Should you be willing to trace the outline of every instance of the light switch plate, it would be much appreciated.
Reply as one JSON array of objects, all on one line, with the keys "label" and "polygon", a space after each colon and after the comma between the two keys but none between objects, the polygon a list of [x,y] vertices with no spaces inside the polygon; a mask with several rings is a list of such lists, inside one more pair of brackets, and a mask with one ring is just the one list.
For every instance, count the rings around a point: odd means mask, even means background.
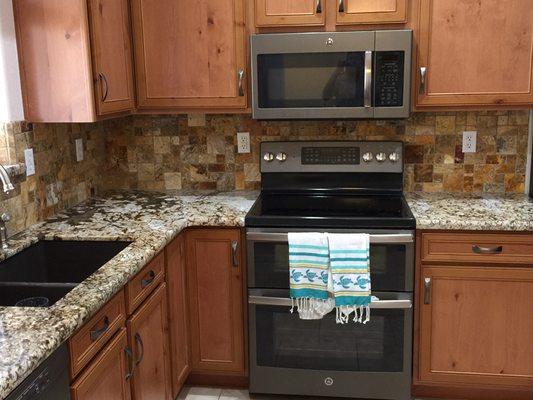
[{"label": "light switch plate", "polygon": [[76,160],[79,162],[84,160],[84,154],[83,139],[80,138],[75,140],[76,154]]},{"label": "light switch plate", "polygon": [[250,153],[250,133],[248,132],[238,132],[237,135],[238,149],[238,153]]},{"label": "light switch plate", "polygon": [[476,151],[477,139],[477,131],[464,131],[463,134],[463,153],[475,153]]},{"label": "light switch plate", "polygon": [[30,176],[35,174],[35,166],[33,150],[34,149],[30,148],[24,150],[24,154],[26,170],[26,176]]}]

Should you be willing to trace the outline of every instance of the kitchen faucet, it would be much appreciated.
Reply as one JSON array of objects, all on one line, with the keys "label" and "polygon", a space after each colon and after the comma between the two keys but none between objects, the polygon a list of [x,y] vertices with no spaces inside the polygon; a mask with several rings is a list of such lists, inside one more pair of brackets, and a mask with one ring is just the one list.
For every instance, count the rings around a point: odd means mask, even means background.
[{"label": "kitchen faucet", "polygon": [[7,195],[10,191],[14,190],[14,187],[5,168],[0,164],[0,179],[2,182],[3,188],[3,192]]}]

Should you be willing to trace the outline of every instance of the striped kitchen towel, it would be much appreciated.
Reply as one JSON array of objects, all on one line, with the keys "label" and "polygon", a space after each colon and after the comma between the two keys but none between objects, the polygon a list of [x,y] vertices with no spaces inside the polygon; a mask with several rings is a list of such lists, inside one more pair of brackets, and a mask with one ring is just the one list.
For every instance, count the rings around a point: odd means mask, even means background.
[{"label": "striped kitchen towel", "polygon": [[[333,289],[338,323],[347,323],[351,313],[355,313],[354,321],[366,324],[370,319],[371,286],[369,256],[369,234],[327,234],[329,246],[330,262],[330,270],[333,281]],[[362,319],[366,313],[365,320]]]},{"label": "striped kitchen towel", "polygon": [[293,303],[292,312],[296,303],[297,310],[301,319],[319,319],[334,309],[334,303],[328,290],[329,268],[329,257],[328,240],[326,234],[322,233],[304,232],[288,233],[289,251],[290,281],[290,295]]}]

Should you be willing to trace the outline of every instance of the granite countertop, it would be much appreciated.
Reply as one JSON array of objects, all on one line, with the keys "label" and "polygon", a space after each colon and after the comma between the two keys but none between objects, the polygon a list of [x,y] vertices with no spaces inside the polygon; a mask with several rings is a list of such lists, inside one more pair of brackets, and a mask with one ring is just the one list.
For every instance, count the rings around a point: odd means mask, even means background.
[{"label": "granite countertop", "polygon": [[[192,226],[243,226],[244,217],[257,197],[257,192],[202,193],[196,192],[158,193],[154,192],[117,192],[90,200],[33,227],[9,240],[10,249],[8,253],[0,253],[0,260],[16,253],[41,239],[83,240],[125,240],[134,242],[50,308],[36,309],[9,307],[0,307],[0,399],[4,399],[27,375],[66,340],[154,256],[184,228]],[[507,196],[474,196],[470,195],[413,193],[406,196],[420,229],[496,230],[533,231],[533,202],[523,195]]]}]

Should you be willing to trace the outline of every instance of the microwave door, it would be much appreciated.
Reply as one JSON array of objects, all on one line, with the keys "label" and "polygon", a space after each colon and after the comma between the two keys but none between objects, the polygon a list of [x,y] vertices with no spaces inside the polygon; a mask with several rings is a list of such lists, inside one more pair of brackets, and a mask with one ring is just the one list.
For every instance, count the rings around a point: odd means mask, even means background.
[{"label": "microwave door", "polygon": [[305,119],[326,118],[373,118],[372,95],[372,57],[374,45],[374,32],[286,34],[252,35],[252,74],[253,116],[258,119],[284,119],[301,118]]},{"label": "microwave door", "polygon": [[393,31],[377,31],[375,34],[375,50],[373,62],[373,69],[374,81],[373,85],[374,113],[374,118],[408,118],[410,113],[411,69],[412,30],[395,30]]}]

